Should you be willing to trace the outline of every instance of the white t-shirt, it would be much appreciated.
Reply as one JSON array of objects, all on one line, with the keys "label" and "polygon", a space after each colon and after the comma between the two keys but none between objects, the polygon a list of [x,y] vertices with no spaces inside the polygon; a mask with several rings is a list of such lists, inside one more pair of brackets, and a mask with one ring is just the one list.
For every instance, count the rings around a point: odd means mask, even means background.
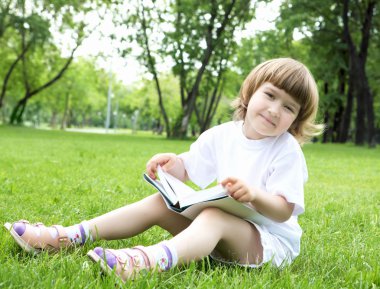
[{"label": "white t-shirt", "polygon": [[190,180],[200,187],[205,188],[215,180],[219,182],[228,177],[236,177],[245,181],[248,185],[260,188],[269,193],[285,197],[288,202],[295,204],[294,210],[289,220],[282,223],[274,222],[269,225],[260,225],[267,231],[275,236],[289,249],[292,259],[298,255],[300,250],[300,240],[302,232],[297,220],[297,216],[304,212],[304,192],[303,187],[308,177],[306,163],[300,146],[294,137],[287,132],[277,137],[269,137],[258,140],[251,140],[246,138],[242,130],[243,121],[230,122],[214,127],[204,132],[191,146],[189,151],[180,155]]}]

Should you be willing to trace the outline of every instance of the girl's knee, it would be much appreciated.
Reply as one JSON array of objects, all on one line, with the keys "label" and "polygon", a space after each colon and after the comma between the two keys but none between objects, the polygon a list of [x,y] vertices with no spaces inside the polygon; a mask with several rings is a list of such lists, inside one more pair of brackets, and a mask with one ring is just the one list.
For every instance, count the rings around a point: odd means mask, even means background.
[{"label": "girl's knee", "polygon": [[158,192],[156,193],[151,195],[147,197],[148,202],[149,202],[147,206],[148,207],[152,210],[153,210],[162,215],[173,214],[174,212],[170,210],[163,199],[163,197]]},{"label": "girl's knee", "polygon": [[218,208],[213,207],[210,207],[203,209],[201,213],[196,217],[196,220],[201,221],[207,222],[211,222],[215,223],[221,221],[219,222],[223,222],[223,219],[225,219],[226,213],[222,210]]},{"label": "girl's knee", "polygon": [[168,208],[167,207],[163,199],[159,193],[158,192],[156,193],[151,195],[147,197],[147,198],[151,204],[157,206],[164,207]]}]

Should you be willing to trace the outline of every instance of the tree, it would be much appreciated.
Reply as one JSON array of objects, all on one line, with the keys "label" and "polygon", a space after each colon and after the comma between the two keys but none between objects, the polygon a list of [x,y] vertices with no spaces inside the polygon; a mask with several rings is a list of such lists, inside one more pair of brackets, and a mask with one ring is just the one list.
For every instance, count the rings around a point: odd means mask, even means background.
[{"label": "tree", "polygon": [[[15,55],[14,59],[10,62],[4,78],[0,96],[0,107],[3,106],[5,96],[8,89],[11,78],[13,82],[21,83],[24,88],[23,97],[19,98],[14,107],[10,119],[10,123],[20,123],[28,101],[33,97],[58,81],[66,71],[72,61],[74,53],[80,44],[85,34],[85,26],[83,21],[73,21],[74,17],[81,13],[83,15],[91,9],[88,1],[84,2],[74,0],[68,1],[51,1],[47,2],[42,0],[30,2],[13,0],[8,0],[7,2],[0,5],[0,39],[6,37],[3,41],[7,46],[11,45]],[[71,31],[75,42],[72,46],[70,56],[62,62],[61,51],[56,49],[54,42],[54,35],[51,34],[52,27],[57,29],[59,33]],[[43,57],[45,64],[44,69],[51,70],[54,66],[55,71],[50,71],[50,74],[43,82],[41,78],[35,77],[37,73],[33,70],[35,67],[34,62],[39,60],[35,56],[41,48],[46,51]],[[10,76],[15,73],[15,69],[21,70],[21,78],[15,79]],[[56,67],[59,62],[61,67]],[[41,72],[42,71],[38,71],[38,76]]]},{"label": "tree", "polygon": [[141,0],[136,8],[137,13],[136,14],[135,21],[138,21],[141,26],[140,33],[136,33],[135,39],[141,46],[145,52],[139,58],[145,65],[153,77],[157,91],[159,107],[164,120],[167,138],[171,136],[171,132],[170,128],[169,119],[165,109],[161,87],[156,67],[156,62],[154,57],[152,53],[148,35],[150,28],[148,22],[152,18],[151,14],[151,10],[146,8]]},{"label": "tree", "polygon": [[[161,110],[164,115],[164,108],[163,97],[160,91],[157,67],[157,61],[163,59],[167,62],[172,62],[172,73],[179,78],[180,88],[181,110],[172,128],[173,135],[177,137],[186,137],[189,123],[195,109],[198,121],[203,130],[208,126],[217,106],[223,82],[222,77],[229,58],[234,49],[234,43],[233,39],[236,29],[243,27],[246,22],[253,18],[253,10],[249,1],[233,1],[229,2],[213,0],[209,2],[199,1],[189,1],[177,0],[170,3],[170,7],[159,7],[153,2],[143,1],[135,8],[137,12],[127,20],[136,28],[137,32],[135,39],[140,46],[144,48],[140,58],[155,79]],[[218,86],[214,92],[207,93],[211,78]],[[195,108],[202,102],[201,98],[206,106],[205,111]],[[202,88],[204,78],[209,84]],[[155,34],[158,39],[154,44],[152,39]],[[211,96],[205,101],[207,95]],[[202,90],[204,95],[199,95]]]},{"label": "tree", "polygon": [[[108,85],[110,78],[109,74],[103,69],[96,67],[95,58],[76,58],[72,63],[65,74],[55,85],[48,88],[41,92],[38,98],[32,98],[29,102],[24,114],[24,121],[39,123],[40,122],[50,123],[50,127],[60,127],[64,129],[74,126],[78,127],[91,126],[104,127]],[[111,79],[113,86],[113,103],[119,103],[119,111],[125,112],[126,106],[135,100],[127,97],[130,93],[122,82],[113,75]],[[117,106],[113,107],[114,119],[114,125],[117,120],[116,118]],[[39,77],[45,78],[45,74]],[[137,93],[134,98],[138,99]],[[141,103],[136,104],[141,107]]]},{"label": "tree", "polygon": [[[343,12],[342,16],[344,29],[344,37],[348,46],[350,65],[349,67],[350,71],[349,85],[354,87],[352,89],[355,94],[357,102],[356,125],[356,131],[355,144],[362,145],[365,141],[365,133],[367,130],[367,142],[372,147],[376,146],[375,145],[374,113],[373,108],[373,97],[369,85],[366,70],[366,65],[373,17],[376,5],[376,1],[365,1],[357,4],[356,9],[351,9],[349,12],[349,4],[348,0],[343,0]],[[361,27],[360,39],[357,44],[355,44],[349,22],[349,13],[352,15],[351,20],[356,21]]]},{"label": "tree", "polygon": [[[278,27],[292,35],[295,31],[303,33],[305,37],[299,41],[310,47],[310,56],[306,62],[320,82],[321,100],[324,119],[328,127],[323,137],[324,141],[334,141],[347,142],[349,135],[350,125],[354,116],[356,117],[356,136],[354,141],[358,144],[363,143],[363,136],[366,132],[368,136],[368,143],[373,143],[373,106],[368,83],[366,79],[366,65],[363,59],[367,58],[371,29],[375,34],[377,30],[370,27],[371,17],[376,11],[370,1],[356,2],[348,7],[348,0],[344,3],[327,0],[316,2],[301,0],[286,1],[281,7],[281,16],[278,20]],[[352,114],[356,98],[356,115]],[[354,54],[360,58],[360,68]],[[363,126],[366,115],[368,127]],[[328,59],[328,61],[317,61],[317,59]],[[359,45],[364,50],[358,51]],[[347,19],[350,14],[350,20]],[[363,111],[365,106],[367,110]]]}]

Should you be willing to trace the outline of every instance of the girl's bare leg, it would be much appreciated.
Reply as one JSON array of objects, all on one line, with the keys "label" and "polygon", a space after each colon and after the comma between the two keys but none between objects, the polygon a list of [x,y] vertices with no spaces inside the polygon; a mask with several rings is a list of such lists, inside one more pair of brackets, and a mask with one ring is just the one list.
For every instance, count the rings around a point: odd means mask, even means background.
[{"label": "girl's bare leg", "polygon": [[[263,249],[261,244],[260,235],[256,228],[251,224],[246,221],[215,208],[206,208],[197,217],[193,222],[185,221],[183,223],[176,221],[167,227],[175,231],[174,236],[172,239],[147,247],[138,246],[130,249],[112,250],[98,247],[88,252],[88,255],[93,261],[101,263],[101,267],[111,269],[123,280],[134,278],[139,271],[149,269],[156,268],[160,271],[166,271],[178,264],[184,264],[201,259],[216,250],[223,258],[243,264],[260,264],[263,259]],[[146,228],[151,224],[147,223],[145,227],[139,226],[133,230],[129,227],[124,228],[124,233],[132,234],[144,228]],[[115,237],[114,232],[107,232],[105,235]],[[120,238],[125,236],[121,236],[118,231],[116,237]],[[127,215],[127,212],[121,215]],[[103,269],[109,272],[111,270]]]},{"label": "girl's bare leg", "polygon": [[12,223],[14,224],[6,223],[5,225],[16,242],[26,251],[38,253],[41,251],[49,251],[56,252],[60,249],[74,245],[82,245],[89,240],[104,239],[108,240],[126,238],[131,237],[146,230],[152,226],[157,225],[168,231],[174,236],[186,228],[192,222],[180,215],[173,212],[168,209],[161,196],[157,193],[135,203],[110,212],[89,221],[85,221],[68,227],[63,227],[58,225],[47,227],[41,223],[33,224],[23,220]]},{"label": "girl's bare leg", "polygon": [[120,208],[95,218],[88,221],[91,234],[94,240],[97,239],[113,240],[118,239],[122,239],[134,236],[146,230],[155,225],[157,225],[166,230],[174,236],[189,226],[191,222],[190,220],[180,215],[169,210],[160,195],[156,193],[137,202]]},{"label": "girl's bare leg", "polygon": [[190,226],[167,242],[176,248],[178,257],[178,264],[185,264],[193,260],[198,260],[210,254],[215,249],[225,258],[232,261],[236,261],[242,264],[261,264],[263,256],[263,250],[260,238],[260,234],[254,226],[248,222],[239,218],[226,213],[216,208],[207,208],[192,222]]}]

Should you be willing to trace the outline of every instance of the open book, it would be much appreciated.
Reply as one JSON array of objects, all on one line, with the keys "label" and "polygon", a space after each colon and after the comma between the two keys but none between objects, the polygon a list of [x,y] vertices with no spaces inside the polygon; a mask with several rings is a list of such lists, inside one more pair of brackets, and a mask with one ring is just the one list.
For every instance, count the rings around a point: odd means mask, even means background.
[{"label": "open book", "polygon": [[269,224],[274,222],[265,217],[257,212],[253,207],[245,203],[239,202],[229,196],[223,186],[219,185],[204,190],[196,191],[168,173],[164,172],[159,166],[156,171],[160,180],[154,180],[144,173],[144,179],[158,190],[170,210],[179,213],[192,220],[206,207],[216,207],[241,218],[251,221],[258,224]]}]

